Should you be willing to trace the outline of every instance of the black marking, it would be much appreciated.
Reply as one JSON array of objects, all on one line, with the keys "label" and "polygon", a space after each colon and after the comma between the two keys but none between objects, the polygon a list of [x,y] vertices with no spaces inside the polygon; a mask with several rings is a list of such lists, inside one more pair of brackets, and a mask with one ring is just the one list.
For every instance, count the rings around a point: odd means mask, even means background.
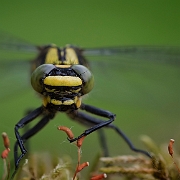
[{"label": "black marking", "polygon": [[58,59],[60,62],[62,59],[61,54],[61,50],[62,49],[58,48],[57,47]]},{"label": "black marking", "polygon": [[52,71],[51,70],[49,74],[46,75],[49,76],[72,76],[77,77],[78,76],[75,72],[71,67],[67,68],[55,67]]},{"label": "black marking", "polygon": [[64,48],[60,51],[64,53],[62,53],[63,55],[62,57],[61,55],[61,59],[63,65],[65,60],[66,62],[66,57],[65,59],[66,55],[66,48]]},{"label": "black marking", "polygon": [[57,111],[64,112],[71,110],[69,109],[73,110],[77,110],[77,108],[75,104],[74,103],[70,105],[55,105],[51,103],[48,103],[46,108],[51,112],[52,112],[56,113]]},{"label": "black marking", "polygon": [[[62,100],[62,96],[64,99],[65,97],[68,98],[72,99],[77,96],[79,97],[82,96],[83,92],[82,94],[82,86],[73,87],[57,86],[46,86],[48,85],[44,86],[51,90],[52,88],[53,92],[49,92],[46,90],[43,92],[47,95],[51,97],[51,99]],[[73,92],[77,90],[77,89],[79,89],[79,91],[77,92]]]}]

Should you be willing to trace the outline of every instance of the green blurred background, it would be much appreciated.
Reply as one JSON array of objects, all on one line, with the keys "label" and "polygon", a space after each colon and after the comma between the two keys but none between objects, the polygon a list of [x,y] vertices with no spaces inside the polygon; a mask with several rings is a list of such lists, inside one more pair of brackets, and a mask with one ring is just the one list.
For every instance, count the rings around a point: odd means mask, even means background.
[{"label": "green blurred background", "polygon": [[[79,0],[73,1],[63,1],[59,0],[45,1],[0,1],[0,29],[26,40],[31,43],[40,45],[42,44],[55,43],[62,46],[68,43],[78,45],[82,47],[103,47],[123,45],[180,45],[180,5],[179,1],[162,0],[158,1],[154,0],[148,1],[128,1],[124,0],[108,1],[107,0],[101,1],[96,0],[86,1]],[[148,62],[144,63],[138,59],[114,62],[113,60],[106,65],[102,59],[92,67],[96,81],[94,90],[90,93],[89,97],[85,99],[85,103],[93,105],[116,113],[117,117],[115,123],[122,129],[135,145],[141,148],[145,148],[140,141],[140,135],[145,134],[151,137],[159,144],[168,142],[170,138],[175,138],[178,142],[180,133],[179,128],[180,123],[179,119],[180,115],[180,99],[179,95],[180,85],[179,79],[180,75],[178,66],[168,65],[157,63]],[[21,73],[17,75],[16,66],[9,65],[9,69],[1,70],[1,75],[0,80],[5,82],[0,89],[1,96],[0,103],[0,132],[6,131],[9,134],[11,142],[11,150],[15,141],[14,130],[14,126],[17,121],[23,117],[26,110],[37,107],[41,104],[41,100],[37,97],[31,87],[26,87],[27,81],[24,86],[22,81],[26,79],[24,73],[27,69],[20,68]],[[52,151],[61,154],[69,154],[73,159],[76,165],[77,150],[75,146],[68,143],[64,133],[57,131],[56,126],[61,125],[71,127],[75,135],[79,135],[85,128],[70,120],[64,115],[59,113],[54,120],[50,122],[48,126],[31,139],[30,143],[32,151]],[[116,133],[107,128],[106,134],[111,155],[115,155],[128,154],[132,153],[124,142]],[[82,151],[82,161],[92,161],[95,154],[100,151],[97,135],[96,132],[85,139]],[[21,86],[15,83],[17,78]],[[2,150],[4,145],[0,145]],[[12,94],[8,94],[11,90]],[[22,89],[17,89],[22,86]]]}]

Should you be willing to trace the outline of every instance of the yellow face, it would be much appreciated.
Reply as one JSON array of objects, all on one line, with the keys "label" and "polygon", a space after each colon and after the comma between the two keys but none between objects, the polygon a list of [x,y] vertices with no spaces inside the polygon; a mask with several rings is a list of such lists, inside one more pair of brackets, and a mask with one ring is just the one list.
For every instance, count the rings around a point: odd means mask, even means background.
[{"label": "yellow face", "polygon": [[82,85],[82,81],[79,77],[65,76],[49,76],[44,79],[44,83],[45,85],[56,86],[78,86]]}]

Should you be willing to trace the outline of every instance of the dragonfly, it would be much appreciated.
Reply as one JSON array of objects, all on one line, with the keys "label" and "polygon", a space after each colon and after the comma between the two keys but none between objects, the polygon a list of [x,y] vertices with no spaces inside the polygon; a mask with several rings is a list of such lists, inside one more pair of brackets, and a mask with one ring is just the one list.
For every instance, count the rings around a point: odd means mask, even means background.
[{"label": "dragonfly", "polygon": [[[145,71],[148,66],[152,64],[154,68],[163,65],[178,67],[180,60],[180,47],[164,46],[123,46],[113,47],[91,48],[81,48],[71,45],[66,45],[65,47],[61,48],[53,44],[41,46],[36,46],[14,36],[3,32],[0,32],[0,53],[13,52],[31,53],[37,56],[32,61],[22,61],[14,59],[13,61],[9,61],[14,67],[21,66],[27,68],[27,64],[31,66],[31,84],[33,88],[42,98],[42,104],[23,118],[18,121],[15,125],[15,135],[17,140],[14,147],[14,153],[15,169],[17,169],[20,162],[27,152],[27,150],[24,145],[27,140],[37,133],[53,119],[58,112],[66,113],[70,118],[88,127],[86,130],[77,137],[72,139],[68,139],[70,143],[75,141],[96,131],[98,131],[102,139],[101,144],[106,156],[108,154],[106,148],[107,147],[105,139],[101,133],[100,129],[104,127],[112,129],[127,143],[131,150],[145,155],[151,158],[151,154],[144,150],[135,147],[134,145],[122,130],[113,123],[115,119],[116,115],[110,111],[102,109],[93,105],[84,104],[81,98],[92,91],[94,84],[94,76],[90,69],[91,68],[103,73],[104,76],[108,76],[113,82],[115,86],[121,79],[120,75],[115,78],[111,76],[111,72],[115,71],[120,74],[119,71],[123,70],[127,65],[131,67],[133,64],[137,68],[136,72],[141,71],[141,66],[145,60],[147,63],[143,71]],[[18,130],[42,115],[42,119],[38,123],[21,135]],[[118,97],[119,93],[111,91],[113,90],[108,85],[110,95],[112,92],[115,102]],[[1,67],[5,67],[7,63],[5,56],[1,55]],[[103,69],[107,69],[107,75],[104,73]],[[18,147],[20,150],[22,154],[18,155]],[[28,73],[29,70],[24,68],[24,72]],[[87,57],[92,58],[92,61],[85,58]],[[19,77],[23,74],[19,73]],[[106,121],[101,118],[106,118]],[[178,77],[180,73],[177,73]],[[91,115],[97,115],[95,117]]]}]

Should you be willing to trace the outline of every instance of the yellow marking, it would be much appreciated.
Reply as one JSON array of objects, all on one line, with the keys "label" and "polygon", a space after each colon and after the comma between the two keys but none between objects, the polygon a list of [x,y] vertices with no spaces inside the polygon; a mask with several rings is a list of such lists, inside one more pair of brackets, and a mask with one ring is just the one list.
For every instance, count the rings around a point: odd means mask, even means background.
[{"label": "yellow marking", "polygon": [[70,99],[65,101],[64,100],[63,105],[70,105],[74,103],[74,101]]},{"label": "yellow marking", "polygon": [[77,86],[82,85],[82,81],[79,77],[67,76],[49,76],[44,79],[44,84],[52,86]]},{"label": "yellow marking", "polygon": [[77,108],[79,108],[81,105],[81,98],[79,98],[76,96],[74,100],[75,103]]},{"label": "yellow marking", "polygon": [[45,90],[48,92],[54,92],[56,90],[54,89],[49,89],[45,87]]},{"label": "yellow marking", "polygon": [[43,106],[46,107],[48,103],[48,98],[44,96],[43,97]]},{"label": "yellow marking", "polygon": [[50,104],[51,100],[50,96],[48,96],[46,97],[48,104],[49,102]]},{"label": "yellow marking", "polygon": [[[56,45],[52,45],[54,46],[50,47],[46,55],[45,62],[45,64],[57,64],[55,65],[61,64],[68,65],[79,64],[78,58],[74,49],[69,47],[66,47],[65,60],[63,61],[59,59],[58,54],[58,47],[57,49]],[[64,54],[64,51],[61,51],[61,55],[63,58]]]},{"label": "yellow marking", "polygon": [[55,105],[70,105],[74,103],[74,101],[70,99],[62,102],[62,101],[54,99],[51,99],[50,102],[51,103]]},{"label": "yellow marking", "polygon": [[80,88],[76,89],[78,90],[70,90],[70,92],[77,93],[82,89]]},{"label": "yellow marking", "polygon": [[55,105],[62,105],[62,101],[54,99],[51,99],[50,103],[54,104]]},{"label": "yellow marking", "polygon": [[66,57],[65,55],[66,62],[63,63],[65,64],[79,64],[78,58],[76,54],[76,53],[73,48],[67,47],[66,50]]},{"label": "yellow marking", "polygon": [[75,104],[78,109],[81,105],[81,98],[80,98],[76,96],[74,99],[73,101],[73,99],[69,99],[65,101],[63,101],[55,99],[51,99],[50,96],[47,96],[43,98],[43,106],[46,107],[48,103],[50,103],[54,105],[68,105],[66,106],[70,105]]},{"label": "yellow marking", "polygon": [[48,51],[46,55],[45,62],[45,64],[59,64],[58,53],[57,49],[58,51],[57,47],[51,47]]},{"label": "yellow marking", "polygon": [[56,67],[63,68],[68,68],[72,66],[70,65],[55,65]]}]

